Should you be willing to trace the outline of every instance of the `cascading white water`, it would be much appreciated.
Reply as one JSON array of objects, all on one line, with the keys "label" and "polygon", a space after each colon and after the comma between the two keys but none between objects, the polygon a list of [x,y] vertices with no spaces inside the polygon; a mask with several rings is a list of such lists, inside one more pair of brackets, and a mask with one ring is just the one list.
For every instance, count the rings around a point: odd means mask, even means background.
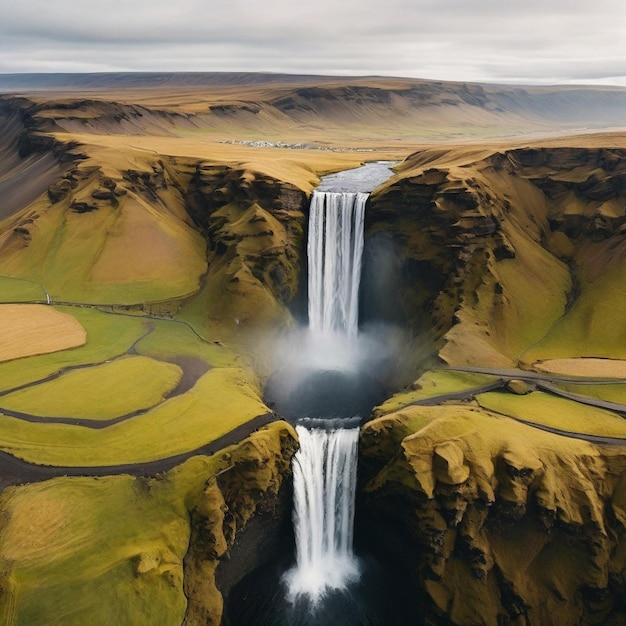
[{"label": "cascading white water", "polygon": [[[296,539],[296,566],[286,574],[291,600],[304,595],[315,605],[327,591],[342,588],[359,578],[359,566],[352,549],[358,442],[358,421],[347,415],[345,420],[306,420],[297,427],[300,445],[293,464],[294,488],[294,527]],[[310,209],[308,249],[309,273],[309,328],[312,344],[323,360],[328,358],[330,344],[339,345],[339,351],[348,349],[348,344],[356,344],[358,329],[358,297],[363,246],[364,211],[368,193],[313,193]]]},{"label": "cascading white water", "polygon": [[295,458],[293,466],[294,488],[294,522],[297,566],[287,574],[291,599],[305,594],[315,605],[327,590],[342,588],[359,577],[358,564],[352,551],[358,437],[359,427],[343,428],[330,428],[324,423],[296,426],[300,442],[300,449]]},{"label": "cascading white water", "polygon": [[310,205],[309,230],[307,253],[309,266],[308,293],[309,330],[314,336],[325,335],[329,333],[342,333],[353,339],[358,332],[358,296],[363,248],[363,230],[365,205],[369,194],[359,193],[314,192]]}]

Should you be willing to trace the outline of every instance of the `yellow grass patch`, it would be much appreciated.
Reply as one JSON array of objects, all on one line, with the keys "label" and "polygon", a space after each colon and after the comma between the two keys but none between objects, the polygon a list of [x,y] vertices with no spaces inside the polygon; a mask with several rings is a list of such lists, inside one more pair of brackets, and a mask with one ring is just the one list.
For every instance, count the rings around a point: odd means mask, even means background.
[{"label": "yellow grass patch", "polygon": [[137,340],[148,332],[145,320],[139,317],[119,316],[104,313],[94,309],[79,307],[64,307],[54,310],[60,310],[66,314],[75,317],[82,326],[87,329],[88,340],[86,344],[75,349],[46,354],[24,360],[5,361],[0,363],[0,391],[6,391],[50,376],[70,366],[98,363],[126,353]]},{"label": "yellow grass patch", "polygon": [[19,305],[4,304],[0,306],[0,361],[6,361],[34,355],[51,353],[84,345],[87,339],[86,331],[76,318],[44,305],[19,304]]},{"label": "yellow grass patch", "polygon": [[544,372],[572,376],[610,378],[626,378],[626,360],[620,359],[596,358],[561,358],[557,359],[550,359],[536,362],[532,364],[533,369]]},{"label": "yellow grass patch", "polygon": [[[10,574],[2,572],[2,586],[12,588],[12,597],[4,596],[0,602],[0,622],[14,626],[26,624],[76,626],[80,624],[152,624],[160,626],[181,622],[186,607],[182,586],[182,562],[190,534],[184,502],[186,496],[199,490],[212,468],[211,459],[203,458],[190,461],[180,470],[167,473],[168,479],[154,484],[154,489],[142,488],[140,482],[129,476],[113,476],[102,478],[61,478],[5,491],[0,499],[0,507],[6,518],[0,537],[0,551],[10,566]],[[154,555],[154,566],[150,572],[139,572],[138,563],[145,555]]]},{"label": "yellow grass patch", "polygon": [[376,408],[374,413],[376,417],[388,414],[403,409],[410,403],[442,395],[460,392],[484,385],[496,379],[497,377],[489,375],[440,369],[428,371],[423,374],[418,380],[407,388],[397,393]]},{"label": "yellow grass patch", "polygon": [[7,489],[0,496],[0,553],[2,560],[0,571],[0,623],[7,626],[73,626],[96,625],[169,626],[183,622],[187,602],[183,588],[183,560],[189,546],[190,532],[190,511],[204,500],[202,495],[208,479],[240,459],[262,462],[278,452],[287,430],[293,436],[292,428],[280,421],[252,434],[244,444],[227,448],[210,457],[196,456],[155,478],[135,478],[128,475],[96,477],[64,477]]},{"label": "yellow grass patch", "polygon": [[481,407],[528,422],[539,424],[565,431],[569,431],[577,433],[620,438],[626,439],[626,420],[618,415],[607,410],[586,405],[540,392],[536,392],[522,396],[504,392],[490,392],[476,397]]},{"label": "yellow grass patch", "polygon": [[602,259],[606,259],[606,267],[600,267],[598,275],[581,282],[581,294],[567,314],[535,345],[522,355],[523,362],[532,362],[580,357],[616,359],[626,359],[626,327],[623,322],[626,312],[626,255],[623,251],[613,260],[606,253],[599,249]]},{"label": "yellow grass patch", "polygon": [[260,398],[258,389],[248,374],[237,368],[212,369],[202,376],[191,390],[184,394],[169,399],[144,414],[99,430],[58,423],[33,423],[7,416],[0,419],[0,449],[33,463],[65,466],[103,466],[154,461],[194,450],[217,439],[250,420],[269,411]]}]

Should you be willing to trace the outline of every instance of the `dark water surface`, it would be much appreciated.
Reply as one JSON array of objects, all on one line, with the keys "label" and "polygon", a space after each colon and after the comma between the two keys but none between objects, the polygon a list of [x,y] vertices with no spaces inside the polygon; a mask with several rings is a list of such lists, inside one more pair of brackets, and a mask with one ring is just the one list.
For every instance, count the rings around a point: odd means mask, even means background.
[{"label": "dark water surface", "polygon": [[304,596],[298,597],[293,602],[289,600],[287,586],[282,580],[282,575],[288,567],[288,561],[276,563],[252,573],[231,591],[225,608],[230,626],[405,626],[410,622],[402,612],[408,600],[403,589],[396,586],[398,582],[371,557],[360,557],[362,574],[360,580],[344,589],[328,592],[318,604],[314,605]]}]

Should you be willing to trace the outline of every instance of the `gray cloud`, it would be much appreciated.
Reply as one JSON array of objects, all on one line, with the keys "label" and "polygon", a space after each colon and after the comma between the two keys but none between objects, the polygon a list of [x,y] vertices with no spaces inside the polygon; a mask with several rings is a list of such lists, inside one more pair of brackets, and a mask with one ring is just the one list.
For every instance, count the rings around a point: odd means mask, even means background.
[{"label": "gray cloud", "polygon": [[401,75],[449,80],[528,82],[609,82],[626,85],[626,25],[622,0],[606,0],[590,9],[587,0],[525,0],[524,4],[495,0],[330,0],[304,1],[282,0],[233,0],[218,3],[207,0],[179,0],[175,3],[158,0],[98,0],[22,0],[0,8],[0,72],[70,71],[256,71]]}]

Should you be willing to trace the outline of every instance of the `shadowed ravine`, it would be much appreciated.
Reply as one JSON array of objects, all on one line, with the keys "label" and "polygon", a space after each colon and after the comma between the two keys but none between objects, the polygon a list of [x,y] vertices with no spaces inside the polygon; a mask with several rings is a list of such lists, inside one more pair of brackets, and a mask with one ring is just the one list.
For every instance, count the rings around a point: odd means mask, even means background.
[{"label": "shadowed ravine", "polygon": [[[363,224],[368,192],[314,192],[310,206],[308,249],[308,344],[294,367],[286,368],[270,379],[265,396],[278,412],[296,424],[300,445],[293,462],[295,562],[282,574],[277,568],[272,575],[255,573],[230,595],[232,624],[373,624],[392,623],[389,612],[383,609],[385,595],[379,568],[370,557],[358,558],[353,549],[359,425],[386,395],[382,385],[361,367],[363,355],[359,343],[359,289],[363,248]],[[344,188],[351,183],[336,174],[330,184]],[[367,189],[384,180],[379,171]],[[382,164],[369,164],[364,170],[380,170]],[[355,183],[362,190],[362,178]]]}]

